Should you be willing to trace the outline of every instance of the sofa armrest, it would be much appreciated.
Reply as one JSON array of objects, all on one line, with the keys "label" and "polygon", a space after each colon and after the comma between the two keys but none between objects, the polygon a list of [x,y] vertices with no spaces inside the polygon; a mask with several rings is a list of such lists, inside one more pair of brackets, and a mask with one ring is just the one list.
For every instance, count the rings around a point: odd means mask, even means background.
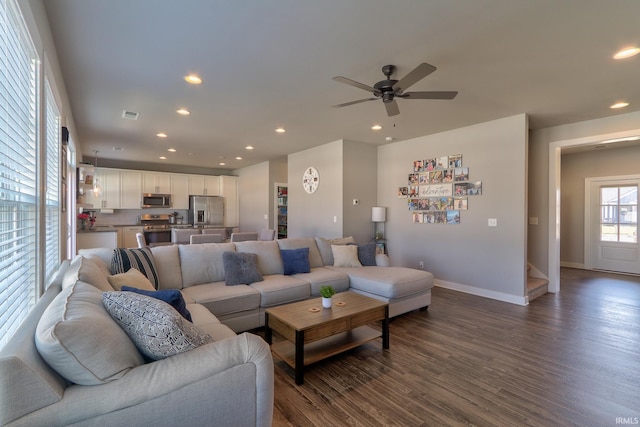
[{"label": "sofa armrest", "polygon": [[388,255],[384,254],[376,254],[376,265],[382,267],[386,267],[390,266],[390,259]]},{"label": "sofa armrest", "polygon": [[41,409],[21,419],[27,425],[64,425],[89,421],[93,423],[140,425],[176,425],[181,424],[204,425],[215,420],[217,425],[271,425],[273,413],[273,363],[270,349],[267,343],[258,336],[245,333],[240,335],[209,344],[178,355],[136,367],[119,380],[96,386],[72,385],[66,389],[63,398],[59,402]]}]

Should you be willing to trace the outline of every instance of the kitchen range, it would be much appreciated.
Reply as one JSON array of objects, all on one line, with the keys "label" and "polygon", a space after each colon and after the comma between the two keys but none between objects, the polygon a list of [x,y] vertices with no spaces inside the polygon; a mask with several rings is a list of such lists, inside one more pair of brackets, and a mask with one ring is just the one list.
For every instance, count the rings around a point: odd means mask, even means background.
[{"label": "kitchen range", "polygon": [[171,228],[192,228],[192,224],[186,224],[178,225],[174,224],[175,215],[171,214],[144,214],[140,216],[140,223],[143,227],[143,233],[147,243],[149,244],[156,243],[162,243],[171,242]]}]

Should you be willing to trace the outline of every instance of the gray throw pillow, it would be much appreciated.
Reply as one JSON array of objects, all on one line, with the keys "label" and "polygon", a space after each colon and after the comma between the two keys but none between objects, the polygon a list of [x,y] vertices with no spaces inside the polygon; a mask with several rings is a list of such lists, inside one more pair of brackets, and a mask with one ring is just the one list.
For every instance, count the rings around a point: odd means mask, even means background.
[{"label": "gray throw pillow", "polygon": [[358,258],[362,266],[376,266],[376,243],[373,241],[362,245],[358,245]]},{"label": "gray throw pillow", "polygon": [[223,260],[225,275],[225,283],[230,286],[242,284],[251,284],[251,283],[263,281],[263,277],[257,266],[257,255],[252,253],[241,253],[228,251],[223,253]]},{"label": "gray throw pillow", "polygon": [[185,319],[172,307],[167,303],[151,297],[130,292],[103,292],[102,301],[107,311],[133,341],[141,353],[150,359],[155,360],[162,359],[193,349],[199,346],[213,342],[210,336],[193,325]]}]

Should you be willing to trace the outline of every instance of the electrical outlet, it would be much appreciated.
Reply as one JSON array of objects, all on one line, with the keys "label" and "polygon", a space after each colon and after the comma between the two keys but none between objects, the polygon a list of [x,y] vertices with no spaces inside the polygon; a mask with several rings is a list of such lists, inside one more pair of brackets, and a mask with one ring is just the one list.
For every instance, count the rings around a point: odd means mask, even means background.
[{"label": "electrical outlet", "polygon": [[497,227],[497,218],[489,218],[488,221],[488,226],[491,227]]},{"label": "electrical outlet", "polygon": [[424,263],[425,262],[421,261],[419,263],[419,269],[424,269]]}]

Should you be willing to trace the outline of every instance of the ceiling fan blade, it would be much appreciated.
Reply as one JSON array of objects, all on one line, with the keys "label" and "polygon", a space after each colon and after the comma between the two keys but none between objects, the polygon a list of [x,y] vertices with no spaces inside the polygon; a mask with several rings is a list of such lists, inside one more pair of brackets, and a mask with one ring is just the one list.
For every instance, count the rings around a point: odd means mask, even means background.
[{"label": "ceiling fan blade", "polygon": [[393,101],[386,103],[384,103],[387,113],[389,117],[397,115],[400,113],[398,105],[395,99]]},{"label": "ceiling fan blade", "polygon": [[372,93],[376,93],[377,91],[376,89],[372,87],[341,76],[337,76],[332,78],[333,80],[355,87],[365,90]]},{"label": "ceiling fan blade", "polygon": [[411,86],[417,82],[435,71],[436,67],[427,63],[422,63],[415,68],[404,77],[393,85],[393,90],[400,94]]},{"label": "ceiling fan blade", "polygon": [[426,91],[424,92],[409,92],[399,95],[404,99],[434,99],[449,100],[455,98],[458,93],[457,91]]},{"label": "ceiling fan blade", "polygon": [[338,108],[356,104],[368,101],[376,100],[379,98],[365,98],[367,99],[363,99],[349,102],[332,106],[332,108]]}]

